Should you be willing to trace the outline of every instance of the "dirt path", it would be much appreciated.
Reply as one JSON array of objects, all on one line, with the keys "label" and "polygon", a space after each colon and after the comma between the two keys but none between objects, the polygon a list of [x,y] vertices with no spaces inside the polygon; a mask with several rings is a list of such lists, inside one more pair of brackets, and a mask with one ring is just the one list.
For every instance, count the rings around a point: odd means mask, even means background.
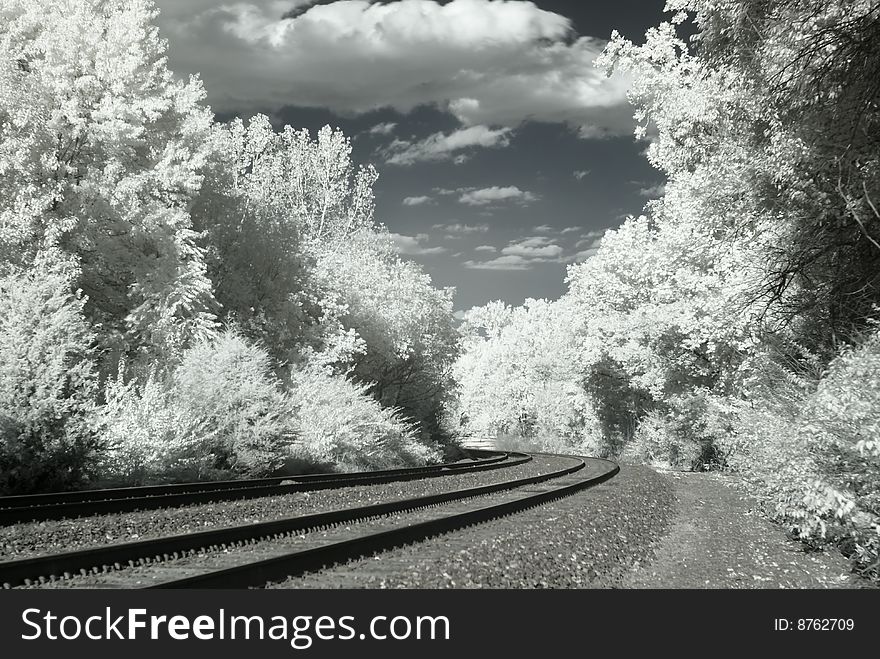
[{"label": "dirt path", "polygon": [[757,513],[755,500],[734,486],[733,478],[724,474],[665,472],[665,476],[674,483],[677,500],[676,510],[671,526],[655,548],[655,559],[628,573],[621,586],[632,588],[842,588],[865,587],[868,582],[851,574],[847,559],[837,552],[805,552],[800,544],[789,539],[781,528],[764,519]]}]

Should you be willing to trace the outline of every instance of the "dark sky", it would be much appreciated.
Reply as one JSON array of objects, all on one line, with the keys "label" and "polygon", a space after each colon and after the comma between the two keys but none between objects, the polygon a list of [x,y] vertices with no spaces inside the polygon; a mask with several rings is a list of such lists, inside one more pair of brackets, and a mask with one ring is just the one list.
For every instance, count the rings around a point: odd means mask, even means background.
[{"label": "dark sky", "polygon": [[645,145],[632,140],[631,108],[624,100],[626,80],[608,80],[590,64],[615,29],[636,42],[663,18],[663,0],[617,0],[613,2],[515,1],[480,0],[377,2],[354,0],[331,2],[257,0],[236,4],[234,11],[213,0],[159,0],[161,30],[170,43],[170,64],[179,75],[201,72],[212,108],[221,117],[265,112],[276,123],[315,130],[328,123],[352,138],[356,162],[373,163],[378,170],[376,218],[395,234],[402,254],[421,262],[438,286],[456,286],[456,309],[463,310],[498,298],[518,305],[527,297],[557,298],[563,291],[566,264],[589,256],[603,230],[618,225],[627,214],[637,214],[663,179],[641,155]]}]

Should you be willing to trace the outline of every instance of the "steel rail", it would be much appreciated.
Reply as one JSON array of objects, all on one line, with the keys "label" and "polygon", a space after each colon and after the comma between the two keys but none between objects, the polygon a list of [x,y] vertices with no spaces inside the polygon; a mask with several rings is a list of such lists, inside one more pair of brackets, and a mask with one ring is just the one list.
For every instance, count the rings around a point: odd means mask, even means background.
[{"label": "steel rail", "polygon": [[150,486],[4,497],[0,497],[0,526],[24,522],[49,520],[100,514],[171,507],[225,500],[246,499],[300,492],[430,478],[463,473],[482,471],[521,464],[532,459],[527,454],[471,450],[489,455],[471,462],[444,463],[437,465],[377,471],[305,475],[301,476]]},{"label": "steel rail", "polygon": [[475,497],[542,482],[575,472],[583,468],[584,464],[579,458],[575,465],[543,474],[431,495],[390,501],[366,506],[288,517],[269,521],[224,527],[198,532],[103,546],[30,558],[0,562],[0,583],[6,588],[42,580],[64,577],[76,574],[99,573],[155,560],[159,561],[203,549],[212,549],[294,533],[382,516]]},{"label": "steel rail", "polygon": [[585,469],[587,460],[594,465],[590,474],[565,485],[496,504],[492,504],[464,512],[441,516],[425,521],[376,532],[368,532],[349,539],[333,542],[323,546],[287,553],[283,555],[143,587],[147,589],[221,588],[243,588],[259,586],[312,571],[318,571],[332,565],[360,558],[518,512],[567,496],[610,479],[619,472],[619,466],[611,461],[583,457],[577,466],[564,470],[565,473],[572,473]]}]

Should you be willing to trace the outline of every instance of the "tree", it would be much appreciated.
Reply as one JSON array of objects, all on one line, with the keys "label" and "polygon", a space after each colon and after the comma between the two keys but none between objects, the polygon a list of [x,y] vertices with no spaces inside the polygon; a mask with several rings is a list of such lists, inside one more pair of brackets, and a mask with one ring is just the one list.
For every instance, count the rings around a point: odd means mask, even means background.
[{"label": "tree", "polygon": [[559,440],[574,445],[596,441],[593,408],[584,390],[576,330],[581,321],[569,297],[555,302],[527,299],[522,307],[510,307],[497,301],[472,309],[466,314],[461,329],[463,349],[453,373],[460,387],[455,413],[465,434],[484,436],[508,435],[538,441]]},{"label": "tree", "polygon": [[166,66],[165,46],[151,22],[156,12],[148,0],[88,0],[60,3],[47,0],[1,0],[0,11],[0,169],[0,256],[5,265],[29,266],[41,251],[55,246],[81,263],[77,285],[88,295],[84,313],[102,329],[102,342],[116,351],[143,350],[149,353],[175,353],[192,340],[212,334],[215,308],[198,235],[192,229],[188,207],[201,182],[201,169],[210,153],[209,134],[212,116],[202,104],[204,93],[199,81],[177,82]]},{"label": "tree", "polygon": [[457,336],[453,324],[452,289],[434,289],[430,278],[414,263],[401,260],[393,250],[392,241],[382,229],[376,232],[360,232],[351,236],[345,250],[338,248],[324,250],[318,261],[318,271],[325,288],[336,296],[340,323],[349,331],[355,331],[361,346],[347,359],[336,363],[337,369],[350,372],[353,377],[370,385],[370,392],[384,405],[401,409],[408,418],[419,423],[425,437],[442,438],[441,419],[452,386],[451,369],[458,352]]},{"label": "tree", "polygon": [[804,346],[830,357],[837,344],[863,324],[878,296],[876,273],[880,264],[880,217],[875,212],[880,183],[878,164],[878,98],[880,6],[869,1],[824,3],[813,0],[775,0],[771,2],[676,0],[668,4],[679,24],[692,13],[697,32],[690,45],[677,38],[674,24],[666,23],[648,32],[645,45],[637,47],[616,35],[608,46],[603,63],[630,70],[635,76],[632,94],[638,116],[656,135],[648,150],[649,160],[669,176],[667,194],[656,210],[710,224],[730,242],[753,246],[761,276],[744,301],[777,331],[791,326]]},{"label": "tree", "polygon": [[438,291],[416,265],[402,261],[394,251],[386,230],[374,222],[372,186],[377,176],[373,167],[356,168],[351,159],[351,145],[341,132],[325,127],[312,139],[308,132],[285,127],[277,133],[265,116],[257,115],[246,124],[237,120],[216,129],[218,161],[210,170],[194,211],[197,225],[210,237],[210,272],[227,319],[235,322],[251,337],[263,341],[278,360],[296,366],[309,362],[333,367],[338,374],[347,374],[368,385],[371,393],[385,406],[399,408],[431,434],[439,430],[438,420],[455,350],[450,291]]}]

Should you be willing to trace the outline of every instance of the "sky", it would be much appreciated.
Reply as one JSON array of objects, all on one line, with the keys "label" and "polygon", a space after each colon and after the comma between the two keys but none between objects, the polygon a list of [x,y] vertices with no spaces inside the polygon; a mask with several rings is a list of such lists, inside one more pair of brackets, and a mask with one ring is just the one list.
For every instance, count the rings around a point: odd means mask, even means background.
[{"label": "sky", "polygon": [[662,191],[663,177],[644,159],[645,144],[633,140],[632,108],[626,100],[627,80],[620,75],[609,78],[592,64],[614,30],[641,44],[645,30],[663,20],[663,0],[564,1],[476,0],[335,0],[158,0],[160,33],[169,41],[169,64],[180,77],[198,73],[206,86],[207,100],[220,120],[264,112],[278,128],[285,124],[315,132],[327,123],[352,139],[354,161],[377,167],[376,220],[389,228],[401,254],[420,263],[438,287],[455,286],[455,309],[461,311],[497,298],[516,305],[530,297],[556,299],[565,291],[565,267],[592,255],[604,230],[615,227]]}]

